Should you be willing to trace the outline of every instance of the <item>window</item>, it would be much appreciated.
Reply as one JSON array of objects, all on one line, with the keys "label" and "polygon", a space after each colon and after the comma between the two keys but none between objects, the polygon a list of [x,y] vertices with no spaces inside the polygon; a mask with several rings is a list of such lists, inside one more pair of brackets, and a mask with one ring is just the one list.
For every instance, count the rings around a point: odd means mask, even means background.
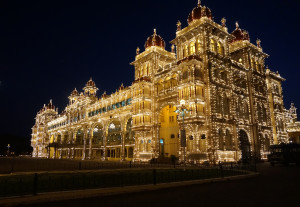
[{"label": "window", "polygon": [[199,52],[200,52],[200,39],[197,39],[196,46],[196,51]]},{"label": "window", "polygon": [[190,55],[195,54],[195,44],[196,43],[192,42],[190,44],[190,52],[189,50],[190,54],[189,52]]},{"label": "window", "polygon": [[212,52],[216,52],[216,48],[215,41],[214,39],[211,39],[210,44],[210,48]]}]

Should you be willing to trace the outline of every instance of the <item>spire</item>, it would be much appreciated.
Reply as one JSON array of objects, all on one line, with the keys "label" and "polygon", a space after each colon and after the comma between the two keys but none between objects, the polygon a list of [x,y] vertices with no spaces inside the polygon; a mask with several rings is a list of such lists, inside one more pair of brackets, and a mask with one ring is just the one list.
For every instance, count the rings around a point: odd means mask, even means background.
[{"label": "spire", "polygon": [[138,46],[136,50],[136,55],[139,55],[140,50]]},{"label": "spire", "polygon": [[197,4],[199,8],[201,5],[201,0],[198,0],[198,4]]},{"label": "spire", "polygon": [[236,21],[235,26],[236,24],[236,29],[240,28],[239,27],[238,21]]}]

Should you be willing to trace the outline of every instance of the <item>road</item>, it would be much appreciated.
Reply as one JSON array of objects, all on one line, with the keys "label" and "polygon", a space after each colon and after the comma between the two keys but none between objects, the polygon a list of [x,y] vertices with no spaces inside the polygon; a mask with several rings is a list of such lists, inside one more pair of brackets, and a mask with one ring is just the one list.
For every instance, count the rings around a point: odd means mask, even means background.
[{"label": "road", "polygon": [[111,196],[72,200],[55,202],[50,202],[45,204],[29,205],[32,206],[39,206],[48,207],[53,206],[58,207],[62,206],[83,207],[87,205],[90,207],[95,206],[121,206],[140,207],[179,206],[183,207],[196,206],[233,206],[265,206],[284,206],[288,207],[293,206],[300,206],[300,166],[279,166],[271,167],[269,163],[258,164],[258,171],[262,174],[258,177],[242,180],[229,181],[220,183],[213,183],[166,189],[160,190],[126,194]]}]

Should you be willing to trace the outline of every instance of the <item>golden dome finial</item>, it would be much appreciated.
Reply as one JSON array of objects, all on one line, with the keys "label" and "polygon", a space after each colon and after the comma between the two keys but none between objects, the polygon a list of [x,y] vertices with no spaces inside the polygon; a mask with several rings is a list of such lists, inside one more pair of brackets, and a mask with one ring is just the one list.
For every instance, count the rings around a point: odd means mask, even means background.
[{"label": "golden dome finial", "polygon": [[261,40],[259,39],[256,40],[257,46],[257,47],[261,48]]},{"label": "golden dome finial", "polygon": [[198,7],[202,6],[201,5],[201,0],[198,0]]},{"label": "golden dome finial", "polygon": [[140,50],[138,46],[136,50],[136,55],[139,55]]},{"label": "golden dome finial", "polygon": [[178,19],[177,25],[176,23],[177,27],[177,31],[180,31],[181,29],[181,23]]},{"label": "golden dome finial", "polygon": [[226,18],[224,16],[221,20],[222,26],[225,27],[226,25]]},{"label": "golden dome finial", "polygon": [[156,42],[156,29],[154,27],[154,32],[152,40],[152,42]]}]

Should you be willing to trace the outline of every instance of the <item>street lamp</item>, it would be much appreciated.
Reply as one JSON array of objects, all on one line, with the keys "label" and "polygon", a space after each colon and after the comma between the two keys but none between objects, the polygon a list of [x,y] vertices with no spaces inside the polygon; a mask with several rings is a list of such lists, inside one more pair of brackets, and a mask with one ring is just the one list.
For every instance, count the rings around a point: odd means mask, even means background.
[{"label": "street lamp", "polygon": [[7,147],[8,148],[7,152],[7,156],[11,155],[10,154],[10,144],[8,144]]},{"label": "street lamp", "polygon": [[184,118],[185,114],[188,110],[185,105],[185,100],[180,100],[180,107],[176,110],[174,111],[177,113],[182,116],[182,127],[183,129],[181,131],[181,147],[183,147],[184,153],[184,171],[186,168],[186,134],[184,122]]}]

